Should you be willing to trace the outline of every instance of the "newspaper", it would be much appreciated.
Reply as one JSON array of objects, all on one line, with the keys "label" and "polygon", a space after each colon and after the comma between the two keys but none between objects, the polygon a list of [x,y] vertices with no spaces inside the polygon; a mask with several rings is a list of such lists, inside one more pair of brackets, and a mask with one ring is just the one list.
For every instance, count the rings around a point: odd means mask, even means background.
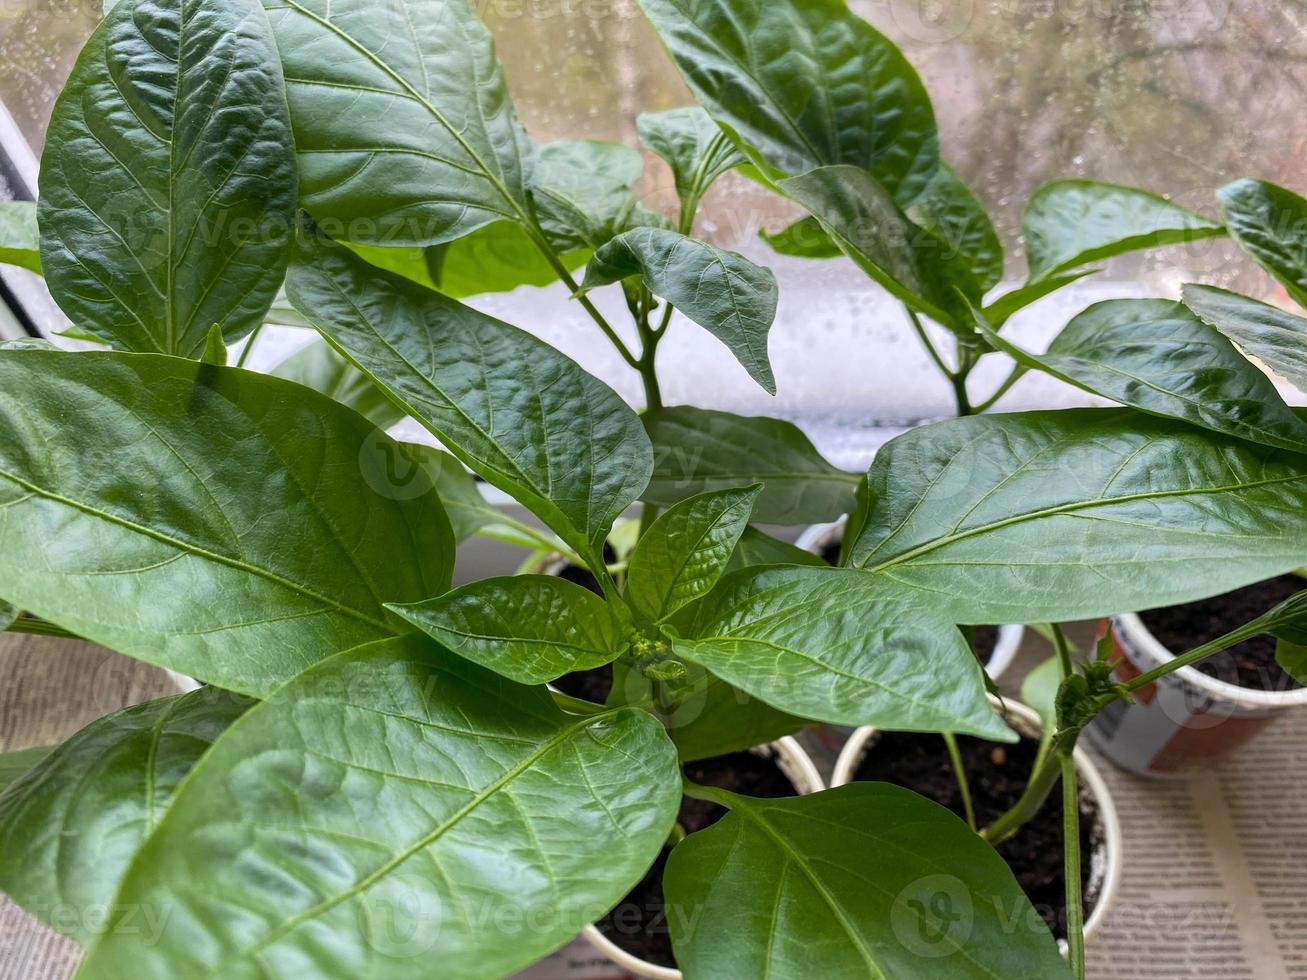
[{"label": "newspaper", "polygon": [[[1105,762],[1100,765],[1120,812],[1125,848],[1123,885],[1103,930],[1089,945],[1088,975],[1096,980],[1307,980],[1307,713],[1307,709],[1276,720],[1253,744],[1198,777],[1160,782],[1121,772]],[[0,751],[63,739],[94,718],[122,706],[173,692],[169,680],[159,671],[85,644],[8,635],[0,636]],[[61,980],[73,973],[79,950],[0,897],[0,980]],[[523,980],[623,980],[629,975],[580,940],[518,975]],[[806,740],[820,763],[828,762],[833,743],[828,730]],[[1045,654],[1031,637],[1027,663]]]}]

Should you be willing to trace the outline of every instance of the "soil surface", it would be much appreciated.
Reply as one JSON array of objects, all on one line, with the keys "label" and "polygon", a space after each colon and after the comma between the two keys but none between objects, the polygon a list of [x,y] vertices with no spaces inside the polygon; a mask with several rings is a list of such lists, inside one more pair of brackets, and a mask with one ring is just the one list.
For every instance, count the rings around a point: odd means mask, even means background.
[{"label": "soil surface", "polygon": [[[1145,626],[1162,645],[1177,655],[1219,637],[1267,612],[1276,605],[1307,588],[1307,579],[1291,574],[1263,581],[1226,594],[1192,603],[1147,611],[1139,614]],[[1254,690],[1283,691],[1299,689],[1300,685],[1280,667],[1275,658],[1276,639],[1264,635],[1250,639],[1196,665],[1196,669],[1216,679]]]},{"label": "soil surface", "polygon": [[[1062,806],[1060,788],[1054,791],[1036,816],[1013,837],[996,848],[1006,861],[1032,904],[1058,938],[1066,938],[1063,857]],[[909,788],[943,805],[965,819],[960,788],[942,737],[908,733],[881,733],[853,776],[858,781],[883,781]],[[967,775],[978,825],[984,828],[1018,801],[1032,770],[1038,748],[1037,740],[1025,738],[1015,745],[1003,745],[965,736],[957,737]],[[1081,827],[1082,888],[1088,883],[1094,814],[1086,812],[1082,801]],[[1093,909],[1085,907],[1086,918]]]},{"label": "soil surface", "polygon": [[[669,851],[665,848],[645,876],[618,905],[595,924],[605,937],[634,956],[661,966],[675,967],[662,890],[662,877]],[[683,769],[692,782],[722,788],[741,795],[763,798],[777,798],[797,795],[794,787],[772,759],[744,751],[715,758],[687,763]],[[728,811],[712,802],[684,798],[678,820],[688,835],[716,823]]]}]

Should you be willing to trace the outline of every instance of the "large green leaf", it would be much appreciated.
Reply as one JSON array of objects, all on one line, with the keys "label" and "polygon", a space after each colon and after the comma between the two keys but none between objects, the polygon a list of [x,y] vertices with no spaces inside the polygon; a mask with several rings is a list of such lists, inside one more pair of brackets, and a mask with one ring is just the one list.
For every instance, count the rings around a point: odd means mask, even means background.
[{"label": "large green leaf", "polygon": [[42,270],[39,248],[39,238],[36,203],[27,201],[0,201],[0,264],[17,265],[39,274]]},{"label": "large green leaf", "polygon": [[521,684],[544,684],[571,672],[596,668],[612,662],[628,648],[630,639],[606,601],[588,589],[556,576],[523,575],[481,580],[456,589],[442,596],[409,605],[393,605],[389,608],[460,656]]},{"label": "large green leaf", "polygon": [[400,448],[359,415],[301,386],[250,372],[157,355],[19,350],[0,353],[0,595],[22,608],[120,652],[234,690],[260,697],[325,656],[392,633],[395,623],[382,606],[385,601],[415,601],[447,590],[453,565],[453,538],[438,499],[421,473],[389,474]]},{"label": "large green leaf", "polygon": [[215,687],[138,705],[97,720],[58,748],[0,796],[0,889],[41,920],[84,944],[95,937],[99,913],[109,909],[134,855],[163,817],[180,782],[223,731],[255,702]]},{"label": "large green leaf", "polygon": [[502,520],[502,511],[487,500],[480,490],[475,477],[456,457],[426,445],[403,443],[401,448],[422,467],[437,490],[450,521],[455,540],[461,544],[482,529]]},{"label": "large green leaf", "polygon": [[[498,221],[451,242],[427,249],[438,288],[448,296],[460,298],[487,293],[506,292],[523,285],[545,286],[557,280],[557,273],[522,226],[508,221]],[[574,249],[559,258],[570,273],[586,263],[591,253],[585,249]]]},{"label": "large green leaf", "polygon": [[666,219],[640,206],[632,187],[643,171],[643,159],[639,151],[619,144],[590,140],[559,140],[539,147],[531,191],[542,228],[555,247],[561,249],[596,249],[624,231],[642,225],[666,226]]},{"label": "large green leaf", "polygon": [[345,240],[367,244],[426,245],[450,241],[498,219],[526,220],[531,146],[517,120],[490,35],[465,0],[264,0],[284,63],[299,160],[301,200],[330,233]]},{"label": "large green leaf", "polygon": [[966,305],[957,291],[976,298],[980,291],[960,254],[932,232],[911,223],[880,184],[863,171],[846,165],[821,168],[778,183],[779,189],[814,215],[833,240],[864,272],[908,306],[953,329],[966,321]]},{"label": "large green leaf", "polygon": [[938,138],[931,102],[916,72],[894,44],[848,10],[843,0],[723,0],[708,4],[697,0],[640,0],[695,97],[719,122],[731,126],[750,154],[783,173],[794,175],[822,166],[849,165],[871,173],[903,204],[910,203],[925,187],[938,165]]},{"label": "large green leaf", "polygon": [[0,753],[0,795],[13,783],[26,774],[55,750],[58,746],[38,746],[26,749]]},{"label": "large green leaf", "polygon": [[1273,371],[1287,379],[1302,391],[1307,392],[1307,319],[1232,292],[1204,285],[1186,284],[1183,288],[1183,301],[1191,310]]},{"label": "large green leaf", "polygon": [[403,413],[387,397],[381,389],[325,341],[319,339],[310,343],[271,369],[270,374],[311,388],[356,411],[381,428],[388,428],[403,418]]},{"label": "large green leaf", "polygon": [[1030,199],[1022,218],[1030,280],[1037,280],[1086,264],[1136,250],[1199,240],[1224,234],[1224,227],[1153,193],[1134,188],[1088,180],[1058,180],[1042,186]]},{"label": "large green leaf", "polygon": [[702,107],[694,106],[641,114],[637,119],[637,126],[642,143],[669,164],[683,210],[692,218],[695,204],[718,177],[745,162],[745,157]]},{"label": "large green leaf", "polygon": [[587,267],[583,289],[588,290],[640,275],[648,289],[722,341],[757,382],[770,394],[776,394],[776,384],[768,356],[768,335],[775,318],[778,301],[778,287],[773,273],[740,255],[665,229],[642,228],[623,233],[599,248]]},{"label": "large green leaf", "polygon": [[628,565],[625,595],[636,612],[651,622],[665,618],[712,589],[722,574],[748,524],[753,507],[762,486],[701,494],[678,503],[657,519],[640,539]]},{"label": "large green leaf", "polygon": [[650,866],[672,827],[681,793],[673,745],[650,714],[630,707],[579,718],[561,713],[543,688],[522,688],[444,652],[425,639],[404,638],[343,654],[306,673],[235,724],[198,765],[129,871],[115,903],[119,910],[146,907],[171,909],[156,942],[147,945],[121,928],[121,913],[87,955],[83,977],[167,980],[180,976],[332,976],[475,980],[509,974],[568,942],[598,910],[612,907]]},{"label": "large green leaf", "polygon": [[676,655],[700,664],[733,685],[778,708],[818,721],[849,725],[870,725],[893,730],[962,732],[1006,740],[1013,738],[987,702],[981,668],[954,623],[935,612],[924,595],[885,578],[850,569],[796,567],[749,569],[733,574],[671,626]]},{"label": "large green leaf", "polygon": [[826,259],[839,257],[844,254],[840,246],[836,244],[825,230],[818,219],[809,215],[775,233],[770,233],[764,230],[760,231],[759,236],[778,254],[809,259]]},{"label": "large green leaf", "polygon": [[753,519],[762,523],[803,524],[834,520],[851,509],[860,477],[834,467],[819,454],[805,435],[791,423],[764,417],[746,417],[680,405],[645,414],[643,420],[654,446],[655,465],[653,477],[643,499],[664,507],[706,491],[764,483],[764,488],[755,505]]},{"label": "large green leaf", "polygon": [[1102,396],[1159,416],[1177,418],[1220,433],[1299,452],[1307,452],[1307,425],[1286,406],[1271,381],[1224,337],[1178,302],[1154,299],[1119,299],[1095,304],[1071,320],[1044,355],[1033,355],[1006,341],[981,321],[980,325],[991,344],[1025,365]]},{"label": "large green leaf", "polygon": [[1181,423],[1118,409],[1087,409],[958,419],[918,429],[894,439],[879,451],[868,476],[870,510],[850,553],[850,563],[931,593],[939,608],[961,623],[1058,622],[1181,603],[1223,592],[1307,565],[1307,457],[1213,434]]},{"label": "large green leaf", "polygon": [[373,266],[392,272],[428,288],[437,288],[435,277],[440,259],[440,250],[445,246],[393,246],[373,245],[343,242],[352,251]]},{"label": "large green leaf", "polygon": [[715,980],[727,977],[785,978],[806,976],[994,980],[1071,978],[1053,938],[997,852],[948,810],[906,789],[883,783],[858,783],[805,797],[765,800],[719,794],[732,810],[721,822],[688,838],[673,850],[664,877],[675,956],[688,980]]},{"label": "large green leaf", "polygon": [[475,311],[447,297],[367,265],[340,246],[306,233],[288,279],[288,291],[298,310],[451,451],[485,479],[524,503],[581,555],[598,563],[601,546],[616,517],[645,489],[652,469],[651,449],[637,416],[612,390],[552,348],[519,329]]},{"label": "large green leaf", "polygon": [[1307,306],[1307,199],[1287,189],[1264,181],[1243,179],[1222,187],[1217,194],[1231,234],[1241,246],[1256,262],[1273,275],[1300,306]]},{"label": "large green leaf", "polygon": [[915,204],[914,210],[923,226],[933,232],[958,255],[976,282],[980,296],[999,284],[1004,273],[1004,254],[1002,244],[989,216],[975,195],[949,166],[941,164],[935,175]]},{"label": "large green leaf", "polygon": [[295,163],[280,60],[259,0],[122,0],[101,22],[81,53],[53,112],[41,164],[39,209],[43,266],[51,293],[77,328],[121,349],[198,356],[214,323],[230,343],[259,326],[280,286],[288,257],[288,234],[294,227]]}]

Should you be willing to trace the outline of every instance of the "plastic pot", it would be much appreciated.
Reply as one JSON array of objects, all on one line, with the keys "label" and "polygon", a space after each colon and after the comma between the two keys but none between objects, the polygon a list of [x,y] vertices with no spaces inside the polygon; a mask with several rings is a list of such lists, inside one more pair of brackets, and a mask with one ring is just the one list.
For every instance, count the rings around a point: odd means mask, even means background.
[{"label": "plastic pot", "polygon": [[[1025,627],[1020,625],[1000,625],[998,629],[997,641],[985,666],[986,671],[993,680],[998,681],[1010,667],[1018,652],[1024,637]],[[842,518],[837,522],[808,526],[795,542],[797,546],[814,554],[821,554],[825,548],[840,541],[844,531],[846,519]]]},{"label": "plastic pot", "polygon": [[[1098,770],[1087,753],[1078,747],[1074,753],[1082,801],[1092,801],[1095,813],[1091,834],[1095,844],[1086,858],[1090,869],[1089,880],[1085,892],[1085,904],[1094,906],[1086,918],[1084,933],[1087,941],[1100,930],[1117,895],[1123,871],[1123,856],[1120,824],[1114,802]],[[873,749],[879,730],[872,727],[863,727],[856,730],[841,751],[831,781],[832,788],[850,783],[866,754]],[[1038,738],[1042,730],[1042,721],[1032,709],[1010,699],[1002,701],[990,695],[991,702],[1013,728],[1023,736]],[[1065,941],[1059,941],[1065,954]]]},{"label": "plastic pot", "polygon": [[[1085,732],[1094,746],[1120,768],[1147,776],[1164,778],[1184,775],[1240,748],[1287,709],[1307,704],[1307,688],[1281,692],[1248,689],[1210,676],[1189,665],[1133,693],[1134,704],[1119,700],[1103,710]],[[1113,678],[1124,683],[1174,659],[1175,654],[1161,644],[1134,613],[1110,619],[1117,664]]]},{"label": "plastic pot", "polygon": [[[801,796],[818,792],[825,788],[820,775],[809,757],[795,739],[785,736],[777,741],[749,750],[757,754],[773,754],[778,766]],[[681,971],[647,962],[627,952],[604,936],[595,925],[587,925],[582,934],[598,951],[632,974],[657,980],[681,980]]]}]

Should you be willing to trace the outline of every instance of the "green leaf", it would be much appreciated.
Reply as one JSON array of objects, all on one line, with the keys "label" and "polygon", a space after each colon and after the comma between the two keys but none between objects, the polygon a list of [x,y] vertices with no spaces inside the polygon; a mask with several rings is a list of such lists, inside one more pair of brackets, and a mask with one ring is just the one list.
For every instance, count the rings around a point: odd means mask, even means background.
[{"label": "green leaf", "polygon": [[96,936],[97,911],[111,909],[120,884],[136,852],[162,820],[181,781],[210,746],[254,701],[208,686],[189,693],[134,706],[95,721],[59,747],[0,795],[0,850],[6,857],[0,868],[0,887],[17,903],[50,926],[85,944]]},{"label": "green leaf", "polygon": [[721,576],[748,524],[754,503],[763,489],[759,484],[748,488],[727,490],[697,495],[675,505],[656,520],[638,542],[628,566],[625,595],[635,611],[651,622],[662,620],[711,590]]},{"label": "green leaf", "polygon": [[643,159],[639,151],[619,144],[590,140],[559,140],[539,147],[531,189],[542,228],[555,247],[561,249],[596,249],[623,232],[641,225],[668,226],[666,219],[640,206],[632,187],[643,171]]},{"label": "green leaf", "polygon": [[37,218],[37,204],[25,201],[0,201],[0,264],[16,265],[38,274],[42,272],[39,248],[39,238]]},{"label": "green leaf", "polygon": [[675,956],[688,980],[713,980],[724,977],[925,977],[940,980],[1019,977],[1061,980],[1071,975],[1052,937],[999,854],[950,811],[906,789],[885,783],[855,783],[805,797],[761,800],[714,792],[732,808],[722,821],[687,838],[672,851],[664,877]]},{"label": "green leaf", "polygon": [[0,631],[8,630],[18,619],[22,611],[15,606],[0,599]]},{"label": "green leaf", "polygon": [[1285,378],[1302,391],[1307,392],[1307,319],[1232,292],[1204,285],[1186,284],[1183,288],[1183,301],[1194,313],[1236,343],[1249,354],[1259,359],[1271,370]]},{"label": "green leaf", "polygon": [[199,357],[211,325],[219,323],[228,342],[237,341],[261,323],[282,281],[295,214],[295,163],[280,59],[258,0],[122,0],[93,32],[54,108],[41,165],[42,262],[50,292],[76,326],[114,347]]},{"label": "green leaf", "polygon": [[1222,434],[1300,452],[1307,452],[1307,425],[1290,410],[1265,374],[1247,360],[1224,336],[1197,317],[1181,303],[1155,299],[1118,299],[1095,304],[1071,320],[1044,355],[1033,355],[1006,341],[979,319],[978,326],[991,344],[1023,364],[1091,392],[1155,415],[1180,419]]},{"label": "green leaf", "polygon": [[1305,589],[1280,603],[1254,621],[1262,627],[1264,632],[1283,640],[1299,645],[1307,644],[1307,580],[1304,580]]},{"label": "green leaf", "polygon": [[532,147],[516,117],[491,36],[465,0],[411,0],[380,6],[370,0],[264,0],[284,63],[300,171],[300,200],[331,236],[352,242],[396,246],[448,242],[496,220],[527,221],[527,193]]},{"label": "green leaf", "polygon": [[[430,249],[438,289],[450,297],[460,298],[487,293],[508,292],[522,285],[547,286],[558,279],[555,271],[523,228],[511,222],[499,221],[483,227],[459,239]],[[592,254],[586,249],[576,249],[563,254],[559,258],[570,273],[583,266]]]},{"label": "green leaf", "polygon": [[489,482],[517,498],[597,568],[603,540],[617,518],[645,489],[652,469],[651,449],[636,414],[608,387],[549,346],[521,330],[476,311],[442,295],[366,265],[340,246],[305,234],[289,275],[289,291],[296,308],[412,416],[433,432],[448,449]]},{"label": "green leaf", "polygon": [[408,605],[390,605],[390,609],[458,655],[511,680],[530,685],[549,683],[568,673],[596,668],[612,662],[626,650],[630,642],[606,601],[587,589],[556,576],[527,575],[480,580],[439,597]]},{"label": "green leaf", "polygon": [[745,157],[702,107],[694,106],[638,115],[637,124],[641,143],[668,163],[672,171],[676,190],[683,209],[692,215],[696,202],[721,175],[745,162]]},{"label": "green leaf", "polygon": [[1031,196],[1022,219],[1030,278],[1033,282],[1082,265],[1133,251],[1224,235],[1223,226],[1177,205],[1160,195],[1134,188],[1088,180],[1060,180],[1044,185]]},{"label": "green leaf", "polygon": [[1013,289],[998,298],[983,309],[983,314],[987,322],[995,329],[1001,329],[1011,317],[1049,295],[1081,279],[1101,271],[1092,269],[1079,271],[1059,276],[1051,276]]},{"label": "green leaf", "polygon": [[780,710],[717,677],[696,663],[686,663],[686,678],[677,688],[679,702],[675,710],[658,715],[675,745],[682,761],[710,758],[755,747],[795,733],[808,726],[811,722]]},{"label": "green leaf", "polygon": [[[1015,739],[987,702],[980,666],[952,621],[937,614],[922,593],[899,586],[885,577],[849,569],[799,567],[750,569],[735,573],[671,627],[676,655],[699,664],[733,685],[776,707],[818,721],[848,725],[871,725],[892,730],[968,733],[1006,741]],[[950,677],[947,686],[937,682],[940,676]]]},{"label": "green leaf", "polygon": [[441,246],[411,246],[399,247],[350,243],[346,241],[344,245],[369,264],[396,274],[428,288],[437,288],[433,266],[438,265]]},{"label": "green leaf", "polygon": [[760,230],[759,235],[777,254],[810,259],[827,259],[840,257],[845,253],[831,238],[818,219],[810,215],[773,234]]},{"label": "green leaf", "polygon": [[240,692],[262,697],[314,661],[395,631],[382,603],[413,601],[446,591],[451,579],[454,543],[439,501],[422,474],[390,474],[400,448],[359,415],[305,388],[259,374],[158,355],[26,350],[0,354],[0,595],[27,611],[120,652]]},{"label": "green leaf", "polygon": [[827,563],[818,555],[768,535],[749,524],[744,531],[726,566],[725,572],[732,572],[741,568],[758,565],[800,565],[825,567]]},{"label": "green leaf", "polygon": [[1186,602],[1227,591],[1301,567],[1307,530],[1307,458],[1127,410],[1088,409],[978,417],[948,421],[908,432],[879,449],[867,479],[871,511],[849,554],[852,564],[930,593],[941,612],[962,623],[1063,622]]},{"label": "green leaf", "polygon": [[1243,179],[1222,187],[1217,193],[1230,233],[1248,254],[1283,285],[1292,299],[1301,306],[1307,306],[1307,200],[1292,191],[1265,181]]},{"label": "green leaf", "polygon": [[597,911],[615,905],[652,863],[671,829],[682,795],[673,747],[652,715],[630,707],[579,718],[561,713],[545,689],[520,687],[439,650],[426,638],[411,637],[365,647],[324,662],[248,713],[205,755],[130,869],[115,903],[120,908],[171,908],[156,942],[143,945],[115,916],[81,968],[85,979],[302,974],[423,980],[478,980],[510,974],[568,942]]},{"label": "green leaf", "polygon": [[422,467],[437,490],[450,521],[456,543],[462,543],[484,528],[502,522],[502,511],[487,501],[479,488],[475,477],[456,457],[429,446],[409,443],[400,443],[403,450]]},{"label": "green leaf", "polygon": [[843,251],[870,277],[911,308],[953,329],[965,321],[966,305],[956,290],[973,297],[980,291],[955,250],[931,232],[910,222],[882,186],[866,173],[852,166],[825,167],[778,183],[782,192],[808,210]]},{"label": "green leaf", "polygon": [[272,368],[270,374],[313,389],[356,411],[380,428],[388,428],[404,418],[404,413],[395,406],[381,389],[325,341],[318,338]]},{"label": "green leaf", "polygon": [[755,504],[753,519],[761,523],[800,524],[832,521],[851,509],[859,477],[836,468],[824,459],[800,430],[789,422],[762,417],[746,417],[680,405],[645,414],[642,419],[654,445],[654,474],[642,499],[664,507],[704,492],[763,483],[765,488]]},{"label": "green leaf", "polygon": [[623,233],[598,249],[588,266],[582,290],[586,291],[639,275],[652,293],[668,302],[723,342],[750,374],[770,394],[776,394],[776,385],[768,355],[768,335],[775,318],[779,292],[774,274],[742,256],[668,230],[644,228]]},{"label": "green leaf", "polygon": [[754,161],[794,176],[821,166],[849,165],[872,174],[900,203],[909,204],[924,189],[938,165],[938,136],[931,102],[917,73],[895,45],[848,9],[842,0],[726,0],[709,4],[686,0],[640,0],[696,99],[720,123],[730,126]]},{"label": "green leaf", "polygon": [[[34,747],[22,750],[0,753],[0,797],[11,784],[31,770],[57,748],[56,745]],[[0,878],[4,874],[0,872]]]},{"label": "green leaf", "polygon": [[1276,660],[1279,666],[1296,681],[1300,684],[1307,686],[1307,645],[1296,644],[1285,640],[1278,640],[1276,648]]},{"label": "green leaf", "polygon": [[934,233],[958,254],[979,288],[978,296],[999,285],[1004,271],[1004,256],[1002,244],[992,223],[983,206],[974,194],[949,166],[942,163],[920,198],[915,202],[914,209],[922,226]]},{"label": "green leaf", "polygon": [[221,328],[218,324],[213,324],[210,329],[206,339],[205,347],[199,359],[204,363],[222,367],[227,365],[228,351]]},{"label": "green leaf", "polygon": [[1054,732],[1057,726],[1056,698],[1062,681],[1061,665],[1058,658],[1054,656],[1044,661],[1026,675],[1021,684],[1020,695],[1022,702],[1037,712],[1040,717],[1045,735]]}]

